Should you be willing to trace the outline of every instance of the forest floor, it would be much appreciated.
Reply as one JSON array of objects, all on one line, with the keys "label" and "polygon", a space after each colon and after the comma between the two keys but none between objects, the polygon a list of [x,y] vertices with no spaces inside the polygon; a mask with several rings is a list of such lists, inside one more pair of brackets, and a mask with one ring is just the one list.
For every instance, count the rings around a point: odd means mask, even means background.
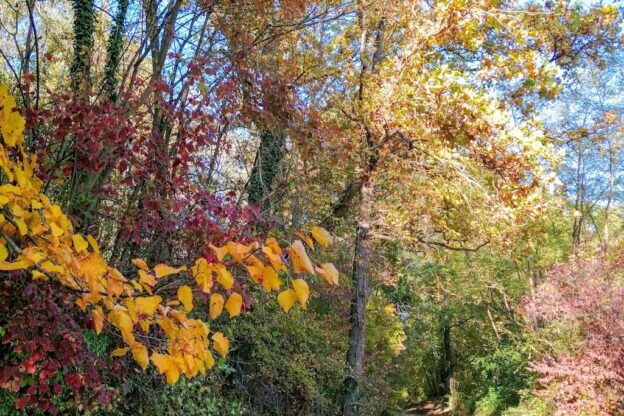
[{"label": "forest floor", "polygon": [[395,416],[446,416],[450,415],[450,409],[446,403],[437,401],[430,401],[416,404],[400,412],[395,413]]}]

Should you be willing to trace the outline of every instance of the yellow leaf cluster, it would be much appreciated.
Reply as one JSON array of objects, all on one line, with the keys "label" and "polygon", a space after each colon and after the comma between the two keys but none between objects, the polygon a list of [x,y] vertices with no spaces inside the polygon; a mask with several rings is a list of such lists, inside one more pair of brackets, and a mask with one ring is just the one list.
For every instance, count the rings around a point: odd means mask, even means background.
[{"label": "yellow leaf cluster", "polygon": [[13,111],[16,106],[16,103],[14,97],[8,94],[8,85],[6,84],[0,86],[0,106],[2,106],[0,113],[0,131],[6,144],[11,147],[22,143],[23,139],[23,132],[25,125],[25,121],[18,112]]}]

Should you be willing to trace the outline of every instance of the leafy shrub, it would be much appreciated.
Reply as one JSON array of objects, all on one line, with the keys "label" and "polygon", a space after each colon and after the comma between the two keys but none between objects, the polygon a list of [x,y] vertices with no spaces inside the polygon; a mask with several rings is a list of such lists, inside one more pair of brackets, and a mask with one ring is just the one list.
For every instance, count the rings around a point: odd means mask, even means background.
[{"label": "leafy shrub", "polygon": [[135,378],[127,388],[126,395],[127,399],[126,403],[119,402],[115,412],[101,414],[101,416],[115,416],[124,414],[176,416],[183,415],[206,416],[239,416],[251,414],[245,405],[234,398],[226,396],[222,393],[220,380],[222,375],[228,371],[227,367],[222,360],[214,371],[204,376],[192,379],[184,378],[174,385],[165,385],[161,383],[154,383],[154,378],[141,374]]},{"label": "leafy shrub", "polygon": [[520,400],[519,392],[528,387],[531,380],[527,367],[528,363],[528,357],[521,345],[505,344],[487,356],[473,358],[470,362],[473,369],[478,375],[478,382],[476,387],[468,396],[466,400],[468,409],[476,415],[481,416],[487,416],[500,415],[502,411],[511,406],[517,405]]},{"label": "leafy shrub", "polygon": [[585,414],[590,415],[614,415],[624,413],[624,304],[623,257],[620,251],[613,260],[604,255],[589,260],[578,257],[574,258],[567,264],[554,267],[545,280],[538,288],[534,297],[527,300],[526,310],[539,327],[538,333],[547,341],[545,350],[540,358],[532,363],[532,368],[538,375],[539,388],[535,392],[547,402],[553,404],[555,415]]},{"label": "leafy shrub", "polygon": [[246,314],[232,324],[233,336],[238,344],[233,347],[229,361],[233,369],[225,393],[251,405],[253,415],[284,415],[317,414],[329,415],[338,412],[337,401],[344,377],[345,335],[334,306],[338,303],[315,299],[310,305],[307,312],[295,307],[286,315],[272,302],[257,302],[252,313]]}]

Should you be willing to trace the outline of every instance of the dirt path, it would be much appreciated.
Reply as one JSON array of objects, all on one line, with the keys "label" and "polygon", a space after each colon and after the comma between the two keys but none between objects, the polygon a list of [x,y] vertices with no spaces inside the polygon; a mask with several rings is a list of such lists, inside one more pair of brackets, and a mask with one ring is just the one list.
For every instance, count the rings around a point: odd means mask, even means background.
[{"label": "dirt path", "polygon": [[442,402],[435,402],[430,402],[420,403],[396,413],[395,412],[395,416],[450,416],[450,410],[447,404]]}]

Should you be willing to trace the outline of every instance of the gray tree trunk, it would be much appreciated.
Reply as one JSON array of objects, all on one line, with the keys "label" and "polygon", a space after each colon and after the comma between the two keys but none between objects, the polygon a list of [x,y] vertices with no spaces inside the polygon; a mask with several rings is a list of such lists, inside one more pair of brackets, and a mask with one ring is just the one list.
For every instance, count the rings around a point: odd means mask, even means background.
[{"label": "gray tree trunk", "polygon": [[363,182],[360,192],[361,198],[358,215],[358,220],[352,276],[353,280],[353,292],[350,317],[351,327],[349,334],[349,339],[347,357],[347,366],[350,372],[344,382],[344,416],[352,416],[361,414],[361,383],[364,370],[365,342],[365,315],[369,294],[368,279],[370,260],[374,250],[374,244],[370,232],[370,223],[373,200],[373,189],[369,178]]}]

